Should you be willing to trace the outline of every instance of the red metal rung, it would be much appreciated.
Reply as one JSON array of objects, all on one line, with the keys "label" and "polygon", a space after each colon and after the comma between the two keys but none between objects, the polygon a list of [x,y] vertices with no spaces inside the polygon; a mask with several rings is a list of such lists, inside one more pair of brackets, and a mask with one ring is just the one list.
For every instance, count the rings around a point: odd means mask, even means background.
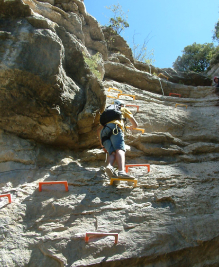
[{"label": "red metal rung", "polygon": [[139,105],[135,105],[127,104],[128,105],[124,105],[127,106],[136,107],[137,109],[137,113],[139,110]]},{"label": "red metal rung", "polygon": [[68,182],[66,181],[47,181],[45,182],[39,182],[39,190],[41,193],[42,189],[42,185],[45,184],[64,184],[65,186],[65,190],[68,191]]},{"label": "red metal rung", "polygon": [[181,97],[181,94],[173,93],[169,93],[169,96],[173,95]]},{"label": "red metal rung", "polygon": [[118,233],[106,233],[92,232],[88,232],[87,234],[86,232],[85,238],[85,242],[88,242],[91,235],[92,236],[101,236],[99,237],[104,236],[115,236],[115,244],[119,243],[118,242]]},{"label": "red metal rung", "polygon": [[11,194],[2,194],[4,195],[0,195],[0,197],[8,197],[8,200],[10,204],[11,202]]},{"label": "red metal rung", "polygon": [[150,164],[126,164],[125,167],[126,174],[128,172],[128,168],[130,167],[134,167],[145,166],[148,168],[148,172],[150,172]]}]

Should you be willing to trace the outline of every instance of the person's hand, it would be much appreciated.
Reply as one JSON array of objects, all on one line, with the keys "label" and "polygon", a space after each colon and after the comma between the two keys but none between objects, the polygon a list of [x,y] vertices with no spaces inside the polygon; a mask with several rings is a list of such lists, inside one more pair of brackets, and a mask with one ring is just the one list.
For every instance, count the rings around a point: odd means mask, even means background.
[{"label": "person's hand", "polygon": [[107,149],[106,151],[105,147],[102,147],[103,151],[106,153],[107,153]]},{"label": "person's hand", "polygon": [[132,130],[135,128],[132,124],[130,127],[129,125],[129,128],[127,129]]},{"label": "person's hand", "polygon": [[103,145],[101,143],[101,147],[106,154],[107,152],[107,151]]}]

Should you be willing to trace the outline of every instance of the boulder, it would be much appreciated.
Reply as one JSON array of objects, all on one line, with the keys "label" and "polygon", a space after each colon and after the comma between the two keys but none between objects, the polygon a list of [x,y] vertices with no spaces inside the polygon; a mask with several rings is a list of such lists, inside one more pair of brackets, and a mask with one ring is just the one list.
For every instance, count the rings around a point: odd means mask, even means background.
[{"label": "boulder", "polygon": [[[105,97],[102,85],[92,73],[85,61],[84,54],[88,53],[86,47],[72,34],[48,19],[33,15],[26,18],[14,18],[9,25],[7,21],[1,23],[2,28],[1,51],[0,75],[1,83],[1,107],[0,111],[1,115],[0,127],[5,130],[25,138],[30,138],[44,143],[78,148],[86,143],[86,146],[93,146],[97,136],[88,137],[90,141],[80,143],[79,138],[79,133],[87,135],[86,132],[92,131],[93,125],[97,124],[99,113],[103,108],[105,104]],[[49,8],[47,2],[45,8]]]},{"label": "boulder", "polygon": [[183,72],[177,71],[172,68],[166,68],[160,69],[162,68],[157,68],[149,64],[137,61],[135,61],[134,64],[135,68],[141,71],[147,72],[154,75],[158,76],[161,79],[167,80],[173,83],[182,84],[190,86],[211,86],[213,81],[209,78],[209,74],[200,73],[192,72],[193,71],[187,72]]},{"label": "boulder", "polygon": [[171,68],[166,68],[162,69],[158,69],[158,71],[157,72],[159,77],[167,79],[168,77],[168,81],[175,83],[180,84],[195,86],[211,86],[212,84],[212,80],[205,74],[193,72],[191,71],[187,72],[183,72],[177,71]]},{"label": "boulder", "polygon": [[158,70],[157,72],[157,68],[150,64],[146,63],[144,63],[140,61],[135,60],[134,63],[135,68],[141,71],[147,72],[151,74],[157,74]]},{"label": "boulder", "polygon": [[103,32],[105,39],[107,43],[108,50],[110,55],[114,53],[120,53],[126,57],[132,62],[134,61],[132,51],[130,47],[128,45],[124,38],[117,34],[109,27],[102,27]]},{"label": "boulder", "polygon": [[22,0],[12,0],[10,1],[0,0],[0,8],[1,6],[0,13],[0,18],[6,19],[9,18],[20,18],[29,16],[31,14],[31,10],[28,4],[27,6]]},{"label": "boulder", "polygon": [[213,67],[210,68],[210,70],[208,70],[207,74],[210,78],[211,76],[212,82],[213,85],[214,83],[214,77],[219,75],[219,63],[216,64],[211,66]]}]

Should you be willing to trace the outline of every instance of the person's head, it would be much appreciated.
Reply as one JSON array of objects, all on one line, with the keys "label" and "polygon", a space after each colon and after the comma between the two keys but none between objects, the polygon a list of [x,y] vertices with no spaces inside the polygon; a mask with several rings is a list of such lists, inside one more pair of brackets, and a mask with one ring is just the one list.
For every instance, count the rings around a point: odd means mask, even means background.
[{"label": "person's head", "polygon": [[214,82],[217,83],[218,83],[219,79],[216,75],[214,78]]},{"label": "person's head", "polygon": [[125,105],[124,101],[120,100],[115,100],[114,103],[115,104],[121,107],[124,107]]}]

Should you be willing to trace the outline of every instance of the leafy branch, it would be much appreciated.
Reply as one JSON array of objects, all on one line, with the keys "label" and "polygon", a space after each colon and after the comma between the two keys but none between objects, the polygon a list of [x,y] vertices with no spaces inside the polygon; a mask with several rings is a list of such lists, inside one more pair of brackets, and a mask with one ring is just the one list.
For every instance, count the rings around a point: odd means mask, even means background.
[{"label": "leafy branch", "polygon": [[150,32],[144,40],[143,44],[141,46],[138,44],[136,44],[135,39],[136,33],[134,33],[133,38],[133,48],[132,48],[134,59],[145,63],[152,64],[155,62],[154,55],[154,51],[152,48],[149,52],[147,46],[149,41],[150,41],[152,37],[150,37]]},{"label": "leafy branch", "polygon": [[113,16],[113,17],[109,19],[109,27],[113,29],[114,33],[119,34],[124,30],[124,29],[129,27],[129,23],[127,22],[128,16],[123,12],[122,8],[123,7],[119,4],[116,5],[106,6],[106,8],[112,11],[114,15]]}]

